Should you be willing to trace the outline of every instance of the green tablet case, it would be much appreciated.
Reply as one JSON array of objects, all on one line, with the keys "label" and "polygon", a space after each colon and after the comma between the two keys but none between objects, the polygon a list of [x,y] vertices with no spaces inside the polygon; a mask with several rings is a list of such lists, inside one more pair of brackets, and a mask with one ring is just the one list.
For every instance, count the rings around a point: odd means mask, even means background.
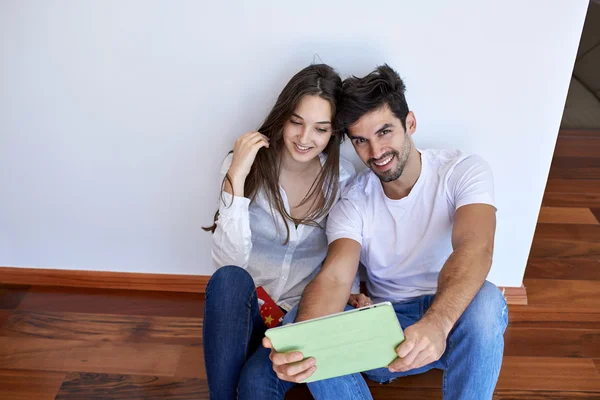
[{"label": "green tablet case", "polygon": [[267,330],[266,335],[271,341],[276,351],[281,352],[301,351],[305,358],[314,357],[316,361],[316,372],[304,382],[311,382],[388,366],[397,356],[395,352],[396,347],[405,339],[394,310],[390,303],[385,302],[367,308],[354,310],[330,316],[274,328]]}]

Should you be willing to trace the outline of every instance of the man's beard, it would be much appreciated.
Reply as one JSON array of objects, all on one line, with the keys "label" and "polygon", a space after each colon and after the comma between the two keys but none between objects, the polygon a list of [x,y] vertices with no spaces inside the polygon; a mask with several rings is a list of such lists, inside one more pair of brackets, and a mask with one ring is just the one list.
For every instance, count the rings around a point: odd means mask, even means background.
[{"label": "man's beard", "polygon": [[[397,151],[391,151],[386,153],[377,160],[373,159],[369,160],[368,164],[371,169],[379,178],[382,182],[387,183],[395,180],[399,178],[402,174],[406,165],[412,148],[409,136],[405,132],[405,139],[401,154]],[[387,159],[392,154],[397,161],[396,167],[387,171],[381,172],[377,171],[376,167],[372,165],[375,161]],[[390,162],[394,162],[393,158]]]}]

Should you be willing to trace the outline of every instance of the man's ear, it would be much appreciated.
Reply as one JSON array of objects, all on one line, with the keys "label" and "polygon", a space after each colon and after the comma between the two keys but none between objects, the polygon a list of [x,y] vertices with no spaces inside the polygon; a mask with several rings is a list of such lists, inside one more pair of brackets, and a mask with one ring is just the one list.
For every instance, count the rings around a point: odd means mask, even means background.
[{"label": "man's ear", "polygon": [[411,135],[415,133],[417,125],[416,118],[413,112],[411,111],[410,111],[407,116],[405,126],[406,124],[406,131],[408,135]]}]

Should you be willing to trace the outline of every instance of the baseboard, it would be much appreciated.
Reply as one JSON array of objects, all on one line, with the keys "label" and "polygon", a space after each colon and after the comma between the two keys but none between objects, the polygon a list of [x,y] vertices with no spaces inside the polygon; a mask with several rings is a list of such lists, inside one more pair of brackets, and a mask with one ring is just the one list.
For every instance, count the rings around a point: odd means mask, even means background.
[{"label": "baseboard", "polygon": [[564,137],[568,136],[585,137],[600,137],[600,129],[560,129],[559,134],[559,136],[563,136]]},{"label": "baseboard", "polygon": [[69,270],[5,267],[0,267],[0,283],[8,284],[77,287],[157,291],[204,293],[210,276],[198,275],[184,275],[116,272]]},{"label": "baseboard", "polygon": [[519,287],[500,287],[501,291],[502,290],[508,304],[511,305],[527,305],[528,303],[526,288],[523,286]]},{"label": "baseboard", "polygon": [[[0,267],[0,283],[5,284],[76,287],[157,291],[204,293],[210,276],[202,275],[184,275],[114,272],[70,270],[5,267]],[[508,304],[527,305],[526,287],[506,287],[500,288],[503,292]]]}]

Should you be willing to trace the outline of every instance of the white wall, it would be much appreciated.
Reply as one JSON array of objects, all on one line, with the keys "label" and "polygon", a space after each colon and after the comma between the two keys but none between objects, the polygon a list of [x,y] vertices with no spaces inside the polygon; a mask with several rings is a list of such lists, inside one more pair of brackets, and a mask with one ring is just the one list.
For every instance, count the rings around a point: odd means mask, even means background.
[{"label": "white wall", "polygon": [[[398,70],[406,82],[408,103],[418,116],[417,147],[455,147],[477,152],[489,160],[495,172],[499,213],[496,257],[490,279],[499,285],[520,286],[535,226],[587,5],[587,0],[514,0],[491,3],[469,0],[447,2],[381,1],[376,2],[307,0],[295,4],[274,1],[230,2],[166,1],[48,1],[1,0],[0,9],[0,265],[71,269],[192,274],[211,274],[213,269],[209,254],[210,236],[199,228],[212,220],[219,185],[217,171],[221,160],[238,135],[257,127],[290,75],[313,61],[315,54],[344,74],[362,75],[385,61]],[[344,153],[353,157],[351,146]]]}]

